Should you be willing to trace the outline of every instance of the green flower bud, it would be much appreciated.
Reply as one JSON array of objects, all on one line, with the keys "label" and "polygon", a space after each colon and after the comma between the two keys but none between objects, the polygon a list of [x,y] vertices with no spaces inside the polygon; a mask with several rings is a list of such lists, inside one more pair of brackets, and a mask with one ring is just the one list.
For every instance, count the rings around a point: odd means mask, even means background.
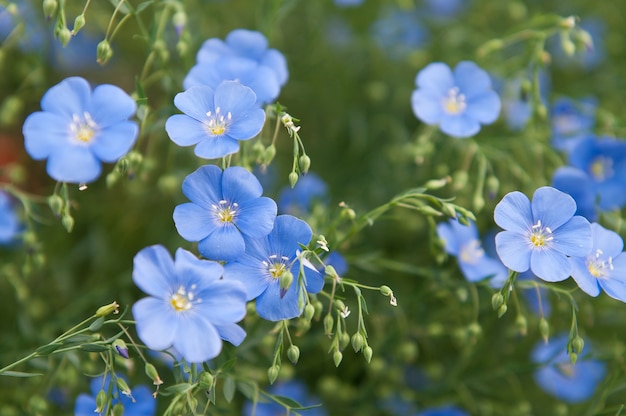
[{"label": "green flower bud", "polygon": [[543,317],[542,317],[539,322],[539,330],[544,342],[548,343],[549,334],[550,330],[548,321]]},{"label": "green flower bud", "polygon": [[497,312],[498,318],[502,317],[507,311],[508,308],[506,304],[502,304],[498,310]]},{"label": "green flower bud", "polygon": [[118,338],[113,342],[113,346],[114,346],[119,355],[126,359],[130,358],[129,357],[129,353],[128,348],[126,344],[122,339]]},{"label": "green flower bud", "polygon": [[112,49],[108,41],[104,38],[97,46],[97,61],[100,65],[104,65],[112,57],[113,53]]},{"label": "green flower bud", "polygon": [[48,199],[48,204],[50,208],[55,216],[60,216],[64,205],[64,201],[63,200],[59,195],[55,194],[52,194]]},{"label": "green flower bud", "polygon": [[393,292],[389,286],[383,285],[382,287],[381,285],[379,289],[380,293],[384,296],[390,296]]},{"label": "green flower bud", "polygon": [[368,345],[363,350],[363,354],[367,362],[370,363],[372,358],[373,352],[372,348]]},{"label": "green flower bud", "polygon": [[81,13],[80,15],[79,15],[75,18],[73,28],[71,33],[72,35],[76,35],[85,25],[86,21],[85,19],[85,15]]},{"label": "green flower bud", "polygon": [[330,313],[325,316],[323,323],[324,325],[325,334],[330,337],[332,334],[334,324],[334,320],[331,314]]},{"label": "green flower bud", "polygon": [[[270,144],[267,148],[264,149],[263,162],[263,164],[268,165],[274,158],[276,154],[276,148],[274,144]],[[289,178],[289,179],[291,183],[291,174]],[[297,177],[296,180],[297,182]]]},{"label": "green flower bud", "polygon": [[291,171],[288,177],[291,188],[293,188],[296,184],[298,180],[299,176],[295,171]]},{"label": "green flower bud", "polygon": [[504,299],[503,295],[499,292],[497,292],[492,295],[492,307],[494,310],[498,310],[504,303]]},{"label": "green flower bud", "polygon": [[451,182],[451,177],[447,176],[443,178],[430,180],[425,183],[424,187],[427,189],[432,190],[436,190],[442,188]]},{"label": "green flower bud", "polygon": [[575,353],[579,354],[583,351],[584,345],[584,341],[580,336],[576,336],[572,341],[572,349]]},{"label": "green flower bud", "polygon": [[363,347],[364,343],[364,338],[362,334],[358,332],[354,333],[351,339],[351,343],[353,348],[355,352],[359,352]]},{"label": "green flower bud", "polygon": [[55,14],[58,7],[58,0],[44,0],[43,3],[43,13],[47,20],[48,19],[52,18]]},{"label": "green flower bud", "polygon": [[456,189],[461,189],[465,188],[468,182],[469,176],[466,170],[460,170],[455,172],[454,171],[452,183],[453,181],[453,187]]},{"label": "green flower bud", "polygon": [[341,350],[345,349],[348,345],[350,342],[350,337],[347,333],[343,332],[342,332],[339,337],[339,345]]},{"label": "green flower bud", "polygon": [[115,404],[112,410],[112,416],[123,416],[124,414],[124,407],[121,403],[117,402],[119,403]]},{"label": "green flower bud", "polygon": [[70,41],[72,37],[72,33],[71,32],[67,27],[64,26],[59,30],[57,35],[63,47],[67,46],[67,45]]},{"label": "green flower bud", "polygon": [[119,304],[115,301],[107,305],[101,306],[96,312],[95,316],[98,317],[103,317],[108,315],[112,313],[116,314],[119,313]]},{"label": "green flower bud", "polygon": [[311,321],[315,313],[315,307],[311,304],[310,303],[306,305],[304,309],[304,319],[309,322]]},{"label": "green flower bud", "polygon": [[515,324],[520,334],[520,335],[525,336],[527,335],[527,319],[521,314],[517,316]]},{"label": "green flower bud", "polygon": [[301,172],[306,173],[308,172],[311,164],[311,160],[309,156],[305,155],[301,155],[299,159],[299,165]]},{"label": "green flower bud", "polygon": [[204,389],[208,390],[212,389],[213,385],[214,379],[213,375],[210,373],[205,371],[205,372],[200,373],[199,378],[199,385]]},{"label": "green flower bud", "polygon": [[486,180],[486,189],[489,197],[494,199],[498,192],[500,184],[498,178],[494,176],[489,176]]},{"label": "green flower bud", "polygon": [[341,352],[337,350],[333,354],[333,360],[336,367],[338,367],[340,364],[342,360],[343,356]]},{"label": "green flower bud", "polygon": [[288,348],[287,352],[287,356],[291,363],[295,365],[299,361],[300,351],[298,347],[294,345],[292,345]]},{"label": "green flower bud", "polygon": [[158,386],[164,383],[161,379],[159,375],[155,367],[155,366],[150,363],[146,363],[145,366],[145,372],[148,377],[152,380],[154,385]]},{"label": "green flower bud", "polygon": [[570,352],[569,355],[570,361],[572,365],[575,365],[576,363],[578,354],[577,354],[574,352]]},{"label": "green flower bud", "polygon": [[131,397],[131,390],[128,385],[126,381],[120,377],[116,377],[116,382],[117,386],[121,393],[129,397]]},{"label": "green flower bud", "polygon": [[292,285],[294,278],[293,274],[288,270],[282,273],[279,279],[280,285],[280,294],[281,298],[283,297],[290,287]]},{"label": "green flower bud", "polygon": [[74,219],[68,214],[67,214],[63,216],[61,221],[63,226],[69,234],[72,230],[75,223]]},{"label": "green flower bud", "polygon": [[101,390],[97,393],[96,398],[96,408],[95,412],[99,413],[103,412],[106,406],[108,399],[106,392],[103,390]]},{"label": "green flower bud", "polygon": [[321,301],[317,300],[316,299],[313,303],[313,305],[315,309],[315,316],[314,316],[316,320],[319,320],[323,311],[323,305]]},{"label": "green flower bud", "polygon": [[339,300],[340,299],[335,299],[334,302],[335,307],[340,311],[343,311],[346,307],[343,301]]},{"label": "green flower bud", "polygon": [[279,374],[280,367],[276,365],[274,365],[269,368],[267,372],[268,374],[268,379],[271,385],[272,384],[273,384],[277,378]]}]

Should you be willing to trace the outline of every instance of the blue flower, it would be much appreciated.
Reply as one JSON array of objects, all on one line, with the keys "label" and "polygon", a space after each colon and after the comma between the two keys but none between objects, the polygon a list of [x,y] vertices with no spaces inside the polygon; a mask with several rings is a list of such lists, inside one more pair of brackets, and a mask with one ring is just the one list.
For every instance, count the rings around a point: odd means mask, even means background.
[{"label": "blue flower", "polygon": [[449,405],[437,408],[430,408],[417,413],[417,416],[467,416],[468,413],[457,407]]},{"label": "blue flower", "polygon": [[469,2],[468,0],[426,0],[426,13],[435,18],[443,19],[445,20],[453,18],[466,8]]},{"label": "blue flower", "polygon": [[132,309],[139,337],[147,347],[156,350],[164,350],[173,346],[187,362],[194,363],[202,362],[216,357],[221,351],[223,339],[235,345],[239,345],[245,337],[245,331],[235,323],[244,318],[246,311],[246,290],[239,282],[222,280],[223,268],[218,262],[197,259],[192,253],[179,248],[173,261],[168,252],[163,246],[155,245],[143,249],[134,257],[134,268],[132,277],[135,284],[150,296],[136,302]]},{"label": "blue flower", "polygon": [[[111,403],[111,407],[120,402],[124,407],[124,415],[129,416],[153,416],[156,412],[156,401],[148,387],[144,385],[134,386],[131,390],[132,397],[121,392],[115,384],[113,390],[114,398]],[[109,391],[110,378],[107,374],[107,377],[97,377],[91,380],[90,385],[91,396],[85,393],[81,393],[76,399],[74,411],[75,416],[89,416],[110,414],[104,409],[96,414],[96,397],[100,390]]]},{"label": "blue flower", "polygon": [[555,149],[570,153],[580,141],[591,134],[591,130],[595,122],[595,113],[597,105],[596,100],[589,98],[582,99],[577,101],[564,97],[558,99],[551,105],[550,118],[552,134],[552,144]]},{"label": "blue flower", "polygon": [[14,210],[9,195],[0,190],[0,244],[6,244],[11,242],[19,232],[20,226],[19,220]]},{"label": "blue flower", "polygon": [[569,258],[572,265],[572,276],[582,290],[592,296],[598,296],[601,287],[609,296],[626,303],[626,256],[622,252],[624,244],[620,235],[613,231],[608,230],[596,223],[591,224],[593,244],[591,252],[584,258]]},{"label": "blue flower", "polygon": [[581,170],[570,166],[563,166],[554,171],[552,182],[553,187],[570,195],[575,201],[577,206],[576,215],[581,215],[591,222],[596,220],[597,216],[596,207],[596,193],[594,184],[590,176]]},{"label": "blue flower", "polygon": [[[306,385],[299,381],[291,380],[290,381],[278,383],[270,387],[268,394],[289,398],[304,406],[313,406],[320,403],[317,398],[309,394]],[[287,415],[295,415],[292,412],[286,413],[285,407],[273,401],[267,402],[260,402],[254,403],[250,401],[245,402],[242,413],[245,416],[264,416]],[[297,414],[309,416],[324,416],[328,413],[321,407],[315,407],[307,410],[297,410]]]},{"label": "blue flower", "polygon": [[471,221],[469,227],[459,223],[456,219],[452,219],[447,222],[441,223],[437,225],[437,232],[438,236],[444,243],[446,252],[451,255],[456,257],[462,273],[469,282],[476,282],[488,278],[496,287],[502,285],[507,278],[508,272],[499,260],[492,258],[485,254],[481,243],[476,225]]},{"label": "blue flower", "polygon": [[334,4],[339,7],[353,7],[361,5],[364,3],[364,0],[334,0]]},{"label": "blue flower", "polygon": [[[604,363],[600,361],[591,359],[582,359],[580,354],[577,363],[572,365],[567,350],[568,334],[550,338],[549,343],[539,342],[532,352],[532,360],[541,365],[534,373],[535,381],[543,390],[557,398],[568,403],[576,403],[584,401],[592,397],[598,384],[604,377],[606,370]],[[590,349],[590,342],[585,342],[585,348]]]},{"label": "blue flower", "polygon": [[534,192],[532,204],[524,194],[517,191],[509,193],[497,204],[494,214],[495,223],[505,230],[498,233],[495,239],[497,252],[504,265],[510,269],[521,273],[530,269],[537,277],[550,282],[565,280],[570,276],[571,266],[567,256],[584,257],[592,250],[591,229],[589,222],[581,216],[574,216],[576,204],[572,197],[554,188],[548,187],[541,187]]},{"label": "blue flower", "polygon": [[292,188],[288,186],[282,189],[278,198],[278,205],[281,213],[296,215],[306,215],[310,213],[313,206],[316,201],[327,203],[328,187],[320,177],[310,171],[305,175],[301,176],[295,186]]},{"label": "blue flower", "polygon": [[410,53],[425,45],[428,39],[428,32],[420,22],[418,12],[388,6],[381,9],[380,17],[373,23],[370,29],[371,34],[379,48],[388,54],[393,59],[401,59],[406,57]]},{"label": "blue flower", "polygon": [[[247,300],[256,299],[256,311],[262,318],[272,321],[295,318],[301,314],[305,304],[307,293],[317,293],[322,290],[324,283],[324,278],[309,261],[300,257],[300,245],[307,245],[312,237],[312,230],[304,221],[289,215],[281,215],[276,218],[273,231],[266,237],[256,240],[246,241],[246,253],[236,261],[227,263],[224,267],[224,280],[237,280],[245,284],[247,292]],[[286,288],[281,287],[281,278],[289,271],[294,277],[292,284]]]},{"label": "blue flower", "polygon": [[199,241],[198,249],[203,256],[215,260],[235,260],[245,252],[244,238],[255,239],[265,237],[272,231],[277,212],[276,204],[272,199],[261,196],[263,189],[254,175],[241,167],[230,167],[223,171],[218,166],[206,165],[187,176],[182,185],[183,192],[192,202],[176,206],[173,216],[178,233],[188,241]]},{"label": "blue flower", "polygon": [[240,140],[248,140],[260,133],[265,121],[265,112],[255,105],[256,99],[255,93],[249,88],[235,81],[224,81],[214,88],[206,86],[194,87],[176,95],[174,102],[177,108],[186,114],[177,114],[168,118],[165,128],[171,140],[180,146],[187,146],[196,145],[194,152],[197,156],[208,159],[216,159],[237,152]]},{"label": "blue flower", "polygon": [[[328,266],[332,266],[335,270],[336,273],[340,276],[344,276],[347,272],[349,267],[348,263],[345,259],[339,252],[335,251],[331,251],[323,258],[324,264]],[[324,272],[321,269],[320,272]]]},{"label": "blue flower", "polygon": [[197,63],[208,65],[220,65],[220,61],[224,58],[231,57],[246,58],[256,63],[257,65],[271,70],[279,86],[283,86],[287,81],[289,74],[286,60],[283,54],[277,50],[272,48],[268,48],[268,42],[266,37],[261,32],[243,29],[235,29],[226,36],[225,41],[217,38],[212,38],[205,41],[202,46],[197,55]]},{"label": "blue flower", "polygon": [[415,80],[417,88],[412,94],[411,101],[413,111],[417,117],[425,123],[430,125],[437,124],[443,132],[454,137],[463,138],[475,135],[479,132],[482,124],[489,124],[495,122],[500,113],[501,103],[498,94],[493,90],[489,75],[473,62],[463,61],[458,64],[453,71],[444,63],[431,63],[418,73]]},{"label": "blue flower", "polygon": [[115,162],[127,153],[134,144],[138,133],[138,126],[128,119],[135,113],[136,107],[135,101],[118,87],[107,84],[101,85],[92,90],[87,81],[79,77],[70,77],[49,89],[44,95],[41,101],[42,111],[30,114],[24,122],[23,129],[26,150],[33,159],[39,160],[47,158],[47,172],[56,181],[75,183],[88,183],[98,178],[101,173],[101,162]]},{"label": "blue flower", "polygon": [[592,136],[581,140],[569,155],[569,164],[587,173],[592,181],[595,195],[599,200],[598,205],[601,210],[611,210],[618,209],[626,205],[626,170],[626,141],[608,137],[597,138]]}]

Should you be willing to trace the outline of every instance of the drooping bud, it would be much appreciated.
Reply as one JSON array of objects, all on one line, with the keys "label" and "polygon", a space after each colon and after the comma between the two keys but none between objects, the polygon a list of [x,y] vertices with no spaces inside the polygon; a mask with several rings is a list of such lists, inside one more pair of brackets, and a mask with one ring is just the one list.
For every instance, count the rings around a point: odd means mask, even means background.
[{"label": "drooping bud", "polygon": [[291,188],[293,188],[296,184],[298,180],[299,176],[295,171],[291,171],[288,177]]},{"label": "drooping bud", "polygon": [[583,350],[584,346],[584,341],[580,336],[576,336],[572,341],[572,349],[576,354],[580,354]]},{"label": "drooping bud", "polygon": [[71,32],[67,27],[64,26],[58,31],[57,35],[63,47],[67,46],[67,45],[70,41],[72,37],[72,33]]},{"label": "drooping bud", "polygon": [[339,345],[341,350],[345,349],[348,345],[350,342],[350,337],[346,332],[342,332],[340,335],[339,340]]},{"label": "drooping bud", "polygon": [[324,325],[325,334],[330,337],[332,334],[334,324],[334,320],[331,314],[330,313],[325,316],[323,323]]},{"label": "drooping bud", "polygon": [[498,317],[499,318],[503,316],[507,311],[508,308],[506,304],[502,304],[498,309],[497,313]]},{"label": "drooping bud", "polygon": [[280,367],[278,365],[274,365],[269,368],[267,374],[268,372],[268,379],[271,385],[272,384],[273,384],[277,378],[279,374]]},{"label": "drooping bud", "polygon": [[341,352],[337,350],[333,354],[333,360],[336,367],[338,367],[340,364],[342,360],[343,356]]},{"label": "drooping bud", "polygon": [[549,335],[550,330],[548,321],[543,317],[542,317],[539,322],[539,330],[542,337],[545,343],[549,342],[548,341]]},{"label": "drooping bud", "polygon": [[300,352],[299,348],[295,345],[291,345],[288,349],[287,352],[287,356],[291,363],[295,365],[298,361],[299,360]]},{"label": "drooping bud", "polygon": [[64,202],[61,196],[60,196],[56,194],[52,194],[48,199],[48,204],[50,208],[55,216],[60,216],[63,208]]},{"label": "drooping bud", "polygon": [[104,38],[97,46],[97,61],[100,65],[104,65],[112,57],[113,53],[112,49],[109,42]]},{"label": "drooping bud", "polygon": [[116,377],[116,382],[117,386],[121,393],[128,397],[132,397],[131,389],[130,388],[125,380],[120,377]]},{"label": "drooping bud", "polygon": [[105,391],[101,390],[97,393],[96,398],[96,407],[95,412],[98,413],[102,413],[107,403],[107,395]]},{"label": "drooping bud", "polygon": [[494,310],[498,310],[504,303],[504,299],[503,295],[499,292],[497,292],[492,295],[492,307]]},{"label": "drooping bud", "polygon": [[367,362],[370,363],[373,355],[373,351],[371,347],[368,344],[363,350],[363,354]]},{"label": "drooping bud", "polygon": [[86,21],[85,19],[85,15],[81,13],[80,15],[79,15],[75,18],[73,28],[71,32],[72,35],[76,35],[85,25]]},{"label": "drooping bud", "polygon": [[182,36],[181,35],[187,23],[187,17],[186,13],[182,10],[180,10],[173,14],[172,20],[175,29],[178,36]]},{"label": "drooping bud", "polygon": [[288,270],[285,270],[281,275],[279,279],[280,283],[280,298],[282,299],[285,295],[289,289],[293,282],[294,278],[293,274]]},{"label": "drooping bud", "polygon": [[315,307],[311,304],[310,303],[306,305],[304,309],[304,319],[309,322],[311,321],[315,313]]},{"label": "drooping bud", "polygon": [[58,6],[58,0],[44,0],[43,3],[43,13],[46,19],[49,19],[53,17],[56,13]]},{"label": "drooping bud", "polygon": [[212,389],[214,380],[214,378],[212,374],[206,371],[203,372],[199,374],[199,385],[204,389],[208,390]]},{"label": "drooping bud", "polygon": [[311,164],[311,160],[309,156],[307,155],[301,155],[299,159],[299,166],[302,173],[307,173],[309,170]]},{"label": "drooping bud", "polygon": [[121,404],[123,403],[117,402],[119,403],[115,404],[112,410],[112,416],[123,416],[124,414],[124,406]]},{"label": "drooping bud", "polygon": [[355,332],[357,333],[354,333],[351,339],[351,343],[353,348],[355,352],[359,352],[363,347],[364,343],[364,339],[363,335],[359,332]]}]

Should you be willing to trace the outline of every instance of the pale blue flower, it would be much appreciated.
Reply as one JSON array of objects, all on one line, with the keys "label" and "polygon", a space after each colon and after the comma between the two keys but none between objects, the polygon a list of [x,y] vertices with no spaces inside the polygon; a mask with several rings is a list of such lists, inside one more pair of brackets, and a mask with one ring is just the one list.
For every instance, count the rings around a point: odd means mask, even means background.
[{"label": "pale blue flower", "polygon": [[576,101],[566,97],[563,97],[556,100],[552,105],[550,111],[550,118],[552,134],[551,143],[555,149],[570,153],[580,141],[587,137],[592,135],[592,129],[595,122],[595,115],[597,104],[596,100],[591,98],[586,98]]},{"label": "pale blue flower", "polygon": [[134,115],[136,108],[135,101],[121,89],[113,85],[105,84],[98,86],[92,91],[88,82],[81,77],[70,77],[49,89],[44,95],[41,101],[42,111],[30,114],[26,119],[23,126],[26,152],[35,160],[47,159],[47,172],[54,179],[61,182],[80,183],[88,183],[98,178],[101,173],[101,162],[116,162],[130,150],[134,144],[139,130],[137,124],[127,119]]},{"label": "pale blue flower", "polygon": [[132,309],[139,337],[148,348],[155,350],[164,350],[173,346],[187,362],[194,363],[203,362],[217,356],[221,351],[223,339],[235,345],[239,345],[246,335],[243,329],[236,324],[246,315],[246,290],[239,282],[222,279],[223,269],[222,265],[216,262],[198,259],[191,252],[178,248],[174,261],[164,246],[156,245],[142,249],[134,258],[134,268],[132,277],[135,284],[150,296],[136,302]]},{"label": "pale blue flower", "polygon": [[[261,402],[261,401],[254,403],[249,400],[245,402],[242,413],[245,416],[270,416],[283,415],[288,416],[299,414],[306,416],[325,416],[327,413],[322,406],[303,410],[295,410],[287,413],[285,407],[273,401]],[[286,397],[300,404],[304,407],[317,405],[321,402],[315,396],[310,395],[305,384],[296,380],[285,381],[271,386],[268,390],[269,394],[282,397]]]},{"label": "pale blue flower", "polygon": [[570,195],[575,201],[577,206],[576,215],[581,215],[591,222],[596,220],[598,215],[596,209],[597,202],[596,199],[596,188],[590,176],[582,170],[571,166],[561,166],[554,172],[552,182],[553,187]]},{"label": "pale blue flower", "polygon": [[509,193],[495,206],[494,217],[496,224],[505,230],[496,235],[496,250],[504,265],[510,269],[521,273],[530,269],[536,276],[544,280],[553,282],[567,279],[572,271],[568,257],[584,257],[592,250],[591,225],[585,218],[573,215],[576,211],[576,204],[572,197],[554,188],[542,187],[535,191],[532,202],[523,194],[517,191]]},{"label": "pale blue flower", "polygon": [[[118,387],[115,385],[111,387],[114,397],[111,404],[111,409],[114,404],[121,403],[124,407],[124,416],[151,416],[155,414],[157,402],[149,388],[144,385],[133,386],[129,396],[121,392]],[[101,376],[92,379],[90,383],[90,389],[91,395],[82,392],[77,398],[75,403],[74,412],[74,416],[101,416],[111,414],[104,412],[108,409],[102,409],[102,412],[97,412],[96,396],[102,390],[109,391],[110,385],[110,376],[105,377]]]},{"label": "pale blue flower", "polygon": [[0,191],[0,244],[6,244],[11,242],[15,238],[19,231],[20,227],[20,222],[9,197],[9,195],[2,191]]},{"label": "pale blue flower", "polygon": [[328,201],[328,186],[319,176],[312,172],[301,176],[293,188],[289,186],[284,187],[280,192],[278,199],[278,205],[281,213],[295,215],[306,215],[310,213],[313,207],[316,202],[326,205]]}]

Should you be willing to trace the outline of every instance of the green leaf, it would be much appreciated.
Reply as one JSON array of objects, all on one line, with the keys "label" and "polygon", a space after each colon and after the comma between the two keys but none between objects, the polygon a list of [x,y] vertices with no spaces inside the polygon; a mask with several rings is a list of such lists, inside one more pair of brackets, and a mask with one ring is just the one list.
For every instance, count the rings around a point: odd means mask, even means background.
[{"label": "green leaf", "polygon": [[226,377],[224,381],[224,385],[223,390],[225,399],[229,403],[233,400],[235,393],[236,389],[236,385],[235,381],[233,377]]},{"label": "green leaf", "polygon": [[84,344],[80,346],[80,349],[84,351],[93,352],[102,352],[110,350],[110,346],[105,344],[98,344],[92,343],[94,344]]},{"label": "green leaf", "polygon": [[258,394],[258,389],[257,389],[255,384],[250,382],[238,382],[237,385],[238,390],[247,398],[250,400],[254,400],[254,399]]},{"label": "green leaf", "polygon": [[30,377],[42,376],[44,374],[38,373],[30,373],[15,371],[6,371],[0,374],[2,376],[16,377],[19,377],[23,378]]},{"label": "green leaf", "polygon": [[39,347],[35,352],[39,355],[46,355],[50,354],[55,351],[63,345],[63,343],[53,343]]},{"label": "green leaf", "polygon": [[89,330],[92,332],[96,332],[97,331],[103,326],[104,322],[104,317],[99,317],[89,326]]},{"label": "green leaf", "polygon": [[192,385],[188,383],[180,383],[168,387],[160,391],[166,395],[171,394],[183,394],[187,392],[193,388],[193,385]]}]

